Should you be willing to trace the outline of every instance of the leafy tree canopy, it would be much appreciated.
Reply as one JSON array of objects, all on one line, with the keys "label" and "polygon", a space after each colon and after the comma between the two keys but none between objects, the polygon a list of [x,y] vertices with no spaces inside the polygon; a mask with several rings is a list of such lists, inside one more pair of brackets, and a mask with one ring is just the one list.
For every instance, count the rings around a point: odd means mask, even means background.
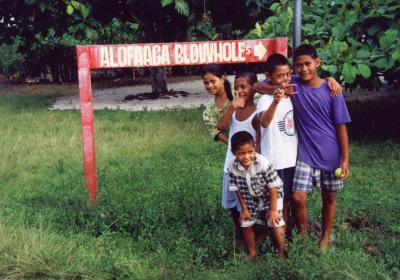
[{"label": "leafy tree canopy", "polygon": [[[323,72],[345,82],[346,86],[353,88],[357,86],[370,89],[379,88],[382,82],[380,78],[384,77],[390,86],[400,87],[400,63],[400,2],[396,0],[373,0],[369,1],[355,0],[310,1],[303,1],[302,31],[304,42],[312,44],[317,47],[323,62],[321,68]],[[291,37],[291,29],[293,13],[291,6],[293,1],[281,0],[270,7],[274,14],[262,23],[257,23],[254,29],[247,34],[247,38],[286,36]]]}]

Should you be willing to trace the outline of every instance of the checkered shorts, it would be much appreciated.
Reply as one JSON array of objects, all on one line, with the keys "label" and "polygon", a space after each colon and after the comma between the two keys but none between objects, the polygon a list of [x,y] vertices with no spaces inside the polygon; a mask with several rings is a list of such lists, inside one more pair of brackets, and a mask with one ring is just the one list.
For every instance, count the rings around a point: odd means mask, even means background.
[{"label": "checkered shorts", "polygon": [[311,192],[313,186],[326,191],[336,192],[342,190],[344,186],[343,180],[339,180],[335,175],[335,171],[326,171],[309,166],[308,164],[298,160],[296,165],[295,176],[294,174],[293,192]]}]

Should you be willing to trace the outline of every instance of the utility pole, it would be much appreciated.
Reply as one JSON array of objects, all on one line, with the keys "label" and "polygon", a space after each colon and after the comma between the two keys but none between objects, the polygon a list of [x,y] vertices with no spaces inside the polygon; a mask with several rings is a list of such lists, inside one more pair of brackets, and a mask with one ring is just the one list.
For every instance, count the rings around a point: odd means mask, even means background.
[{"label": "utility pole", "polygon": [[293,12],[294,10],[293,27],[293,46],[292,55],[294,51],[301,43],[301,23],[302,5],[302,1],[300,0],[294,0],[294,7]]}]

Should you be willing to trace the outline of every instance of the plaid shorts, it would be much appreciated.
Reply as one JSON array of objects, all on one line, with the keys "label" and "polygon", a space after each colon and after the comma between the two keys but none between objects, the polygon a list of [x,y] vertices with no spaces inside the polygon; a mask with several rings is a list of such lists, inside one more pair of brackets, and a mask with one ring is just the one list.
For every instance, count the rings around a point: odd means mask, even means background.
[{"label": "plaid shorts", "polygon": [[343,180],[339,180],[335,175],[335,171],[326,171],[316,168],[314,168],[307,164],[299,160],[298,160],[296,165],[295,176],[294,174],[293,192],[311,192],[314,185],[321,190],[336,192],[342,190],[344,186]]}]

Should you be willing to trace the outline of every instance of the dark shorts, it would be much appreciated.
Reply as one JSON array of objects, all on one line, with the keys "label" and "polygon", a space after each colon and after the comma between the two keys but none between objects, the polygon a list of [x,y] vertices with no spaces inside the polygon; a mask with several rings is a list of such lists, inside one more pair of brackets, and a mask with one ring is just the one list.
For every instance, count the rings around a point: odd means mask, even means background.
[{"label": "dark shorts", "polygon": [[295,167],[289,167],[291,168],[279,169],[281,170],[276,170],[279,176],[283,182],[283,186],[284,198],[286,201],[291,201],[293,183],[294,179],[295,169]]}]

